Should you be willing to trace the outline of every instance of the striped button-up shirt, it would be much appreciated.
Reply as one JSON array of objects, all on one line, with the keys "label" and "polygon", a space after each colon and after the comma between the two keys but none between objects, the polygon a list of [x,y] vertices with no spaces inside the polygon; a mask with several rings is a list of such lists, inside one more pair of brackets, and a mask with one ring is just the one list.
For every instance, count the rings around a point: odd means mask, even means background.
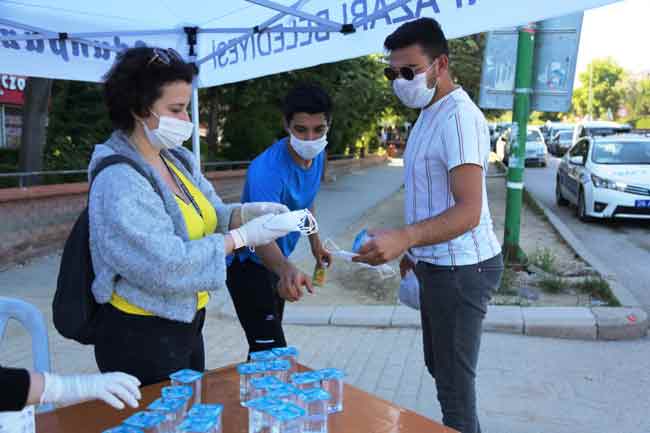
[{"label": "striped button-up shirt", "polygon": [[410,134],[404,156],[405,168],[405,219],[407,224],[413,224],[437,216],[455,205],[450,182],[450,171],[461,165],[468,164],[480,165],[483,169],[483,193],[481,217],[478,226],[456,238],[439,244],[413,248],[409,252],[416,260],[444,266],[454,266],[474,264],[487,260],[499,254],[501,249],[493,229],[493,225],[488,205],[485,177],[487,173],[490,149],[489,130],[483,114],[462,88],[458,88],[435,103],[422,111]]}]

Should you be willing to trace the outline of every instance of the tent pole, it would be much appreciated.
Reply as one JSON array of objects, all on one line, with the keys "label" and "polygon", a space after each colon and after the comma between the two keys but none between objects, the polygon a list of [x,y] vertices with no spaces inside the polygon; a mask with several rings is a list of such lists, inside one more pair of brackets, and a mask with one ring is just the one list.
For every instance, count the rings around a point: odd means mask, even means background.
[{"label": "tent pole", "polygon": [[200,167],[201,165],[200,138],[199,125],[200,121],[199,116],[199,107],[198,84],[198,79],[199,78],[195,77],[192,84],[192,91],[191,102],[192,118],[194,129],[192,137],[192,149],[196,159]]},{"label": "tent pole", "polygon": [[343,24],[309,13],[297,9],[292,6],[286,6],[270,0],[245,0],[245,1],[277,11],[313,22],[332,29],[332,31],[340,31]]}]

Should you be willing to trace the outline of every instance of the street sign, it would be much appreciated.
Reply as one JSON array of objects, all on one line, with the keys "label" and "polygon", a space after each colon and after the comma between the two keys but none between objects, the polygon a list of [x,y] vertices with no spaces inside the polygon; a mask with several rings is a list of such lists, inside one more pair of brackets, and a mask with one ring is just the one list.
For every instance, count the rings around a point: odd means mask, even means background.
[{"label": "street sign", "polygon": [[[570,109],[583,14],[579,13],[537,22],[535,34],[536,38],[534,56],[533,88],[531,110],[557,112],[565,112]],[[512,109],[515,83],[515,73],[517,57],[518,28],[508,28],[488,33],[483,63],[479,106],[488,109]]]},{"label": "street sign", "polygon": [[21,77],[5,74],[0,74],[0,104],[23,105],[24,101],[24,91],[26,83],[26,77]]}]

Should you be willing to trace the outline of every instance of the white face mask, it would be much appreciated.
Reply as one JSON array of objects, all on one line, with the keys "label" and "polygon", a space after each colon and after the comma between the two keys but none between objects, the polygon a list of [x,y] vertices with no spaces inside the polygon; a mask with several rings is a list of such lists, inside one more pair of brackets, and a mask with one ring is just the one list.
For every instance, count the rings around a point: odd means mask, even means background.
[{"label": "white face mask", "polygon": [[306,160],[310,160],[314,159],[317,155],[321,153],[327,145],[327,132],[324,133],[323,136],[315,140],[302,140],[298,138],[292,133],[290,131],[290,144],[292,147],[300,157]]},{"label": "white face mask", "polygon": [[168,116],[160,116],[152,111],[152,114],[159,119],[159,124],[158,128],[151,130],[147,127],[146,123],[142,121],[145,134],[152,146],[160,150],[165,149],[169,149],[180,146],[193,135],[193,123]]},{"label": "white face mask", "polygon": [[437,80],[432,89],[427,87],[427,72],[432,68],[435,63],[435,61],[427,70],[414,76],[414,77],[411,81],[401,78],[395,79],[393,82],[393,88],[394,92],[404,105],[411,108],[422,108],[429,104],[435,95],[437,87]]},{"label": "white face mask", "polygon": [[275,231],[298,232],[305,236],[308,236],[319,232],[318,223],[312,213],[307,209],[293,211],[277,214],[270,218],[264,223],[264,227],[269,230]]}]

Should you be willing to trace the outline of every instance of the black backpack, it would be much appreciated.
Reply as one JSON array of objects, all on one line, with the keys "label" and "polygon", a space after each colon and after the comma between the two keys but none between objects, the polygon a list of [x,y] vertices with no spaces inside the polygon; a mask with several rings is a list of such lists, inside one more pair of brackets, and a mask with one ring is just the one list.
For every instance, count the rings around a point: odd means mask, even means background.
[{"label": "black backpack", "polygon": [[[94,344],[96,331],[96,314],[100,306],[96,301],[91,289],[95,276],[89,246],[89,223],[88,206],[81,213],[75,223],[64,245],[57,282],[57,287],[52,304],[53,320],[56,329],[63,336],[85,345]],[[160,193],[158,187],[151,177],[135,162],[131,159],[121,155],[111,155],[101,160],[92,173],[92,183],[102,169],[114,164],[124,163],[128,164],[149,181],[156,192]],[[171,152],[191,173],[190,164],[175,151]],[[91,182],[88,193],[90,198]]]}]

